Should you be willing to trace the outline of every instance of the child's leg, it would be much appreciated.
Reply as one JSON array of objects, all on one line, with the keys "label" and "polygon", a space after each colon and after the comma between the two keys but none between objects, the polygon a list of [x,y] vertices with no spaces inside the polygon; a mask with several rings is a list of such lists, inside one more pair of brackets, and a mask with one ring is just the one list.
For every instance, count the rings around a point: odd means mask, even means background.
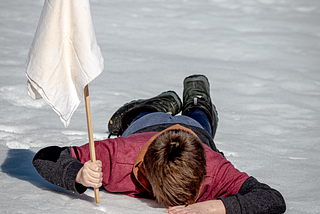
[{"label": "child's leg", "polygon": [[[211,127],[217,125],[217,123],[213,123],[212,125],[206,114],[200,109],[197,108],[191,111],[187,112],[185,116],[189,117],[193,119],[199,123],[200,123],[203,128],[214,138],[217,127]],[[215,151],[218,152],[224,156],[223,152],[220,152],[216,147],[214,143],[213,144],[208,146]]]},{"label": "child's leg", "polygon": [[109,131],[110,135],[114,135],[121,136],[122,134],[131,123],[133,119],[135,119],[140,113],[147,112],[159,112],[170,113],[174,115],[178,114],[181,110],[181,105],[182,107],[181,101],[178,95],[173,91],[168,91],[162,93],[157,96],[148,99],[144,99],[134,100],[130,102],[125,104],[116,111],[113,115],[109,121],[108,126]]},{"label": "child's leg", "polygon": [[216,130],[217,129],[212,129],[211,126],[210,122],[208,118],[205,113],[197,108],[192,111],[189,112],[185,115],[193,119],[200,123],[205,130],[212,136],[215,136],[213,135],[212,134],[212,130]]},{"label": "child's leg", "polygon": [[[212,103],[210,95],[210,85],[208,79],[203,75],[193,75],[185,78],[183,83],[184,87],[183,94],[183,102],[182,115],[185,115],[197,120],[211,135],[214,139],[218,123],[218,114],[215,107]],[[211,129],[211,131],[208,131],[209,126]],[[209,121],[209,125],[208,127],[207,121]]]}]

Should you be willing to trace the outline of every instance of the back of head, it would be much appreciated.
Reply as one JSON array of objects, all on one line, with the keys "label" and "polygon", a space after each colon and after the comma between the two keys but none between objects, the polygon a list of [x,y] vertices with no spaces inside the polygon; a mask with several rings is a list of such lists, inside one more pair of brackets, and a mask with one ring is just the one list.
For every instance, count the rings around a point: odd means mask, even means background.
[{"label": "back of head", "polygon": [[201,186],[204,180],[206,173],[206,163],[205,152],[202,143],[198,137],[186,131],[178,129],[168,130],[159,135],[150,145],[144,158],[144,165],[148,179],[152,187],[154,195],[159,203],[165,206],[186,205],[195,203],[200,191]]}]

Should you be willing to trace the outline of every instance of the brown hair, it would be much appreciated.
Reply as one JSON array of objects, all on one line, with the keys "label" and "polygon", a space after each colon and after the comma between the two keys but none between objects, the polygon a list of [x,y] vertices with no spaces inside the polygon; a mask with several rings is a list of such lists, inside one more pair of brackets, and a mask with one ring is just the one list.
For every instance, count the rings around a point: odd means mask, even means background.
[{"label": "brown hair", "polygon": [[153,193],[159,203],[165,206],[186,205],[195,203],[200,191],[201,186],[204,180],[206,173],[206,160],[204,148],[199,138],[187,131],[179,129],[172,129],[164,132],[157,137],[150,145],[144,158],[144,165],[148,179],[152,187]]}]

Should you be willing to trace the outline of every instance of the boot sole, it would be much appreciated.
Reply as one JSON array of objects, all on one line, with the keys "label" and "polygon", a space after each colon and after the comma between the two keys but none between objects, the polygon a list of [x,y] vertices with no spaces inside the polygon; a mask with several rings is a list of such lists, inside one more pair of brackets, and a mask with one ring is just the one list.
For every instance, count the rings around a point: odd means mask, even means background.
[{"label": "boot sole", "polygon": [[182,108],[182,104],[181,100],[177,94],[173,91],[168,91],[163,93],[163,94],[169,95],[173,97],[178,104],[180,110]]}]

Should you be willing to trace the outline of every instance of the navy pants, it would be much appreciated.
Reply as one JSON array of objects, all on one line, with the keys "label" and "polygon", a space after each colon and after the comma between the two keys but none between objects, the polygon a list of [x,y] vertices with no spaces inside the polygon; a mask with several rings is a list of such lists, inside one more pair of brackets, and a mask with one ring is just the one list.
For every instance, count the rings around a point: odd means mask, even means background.
[{"label": "navy pants", "polygon": [[195,111],[190,112],[186,115],[179,115],[173,116],[167,113],[159,112],[145,112],[141,113],[133,120],[129,126],[124,132],[121,136],[126,137],[134,133],[139,130],[150,126],[164,124],[173,123],[178,123],[182,124],[191,125],[202,128],[205,130],[212,136],[211,125],[207,117],[204,112],[198,109],[193,110]]}]

